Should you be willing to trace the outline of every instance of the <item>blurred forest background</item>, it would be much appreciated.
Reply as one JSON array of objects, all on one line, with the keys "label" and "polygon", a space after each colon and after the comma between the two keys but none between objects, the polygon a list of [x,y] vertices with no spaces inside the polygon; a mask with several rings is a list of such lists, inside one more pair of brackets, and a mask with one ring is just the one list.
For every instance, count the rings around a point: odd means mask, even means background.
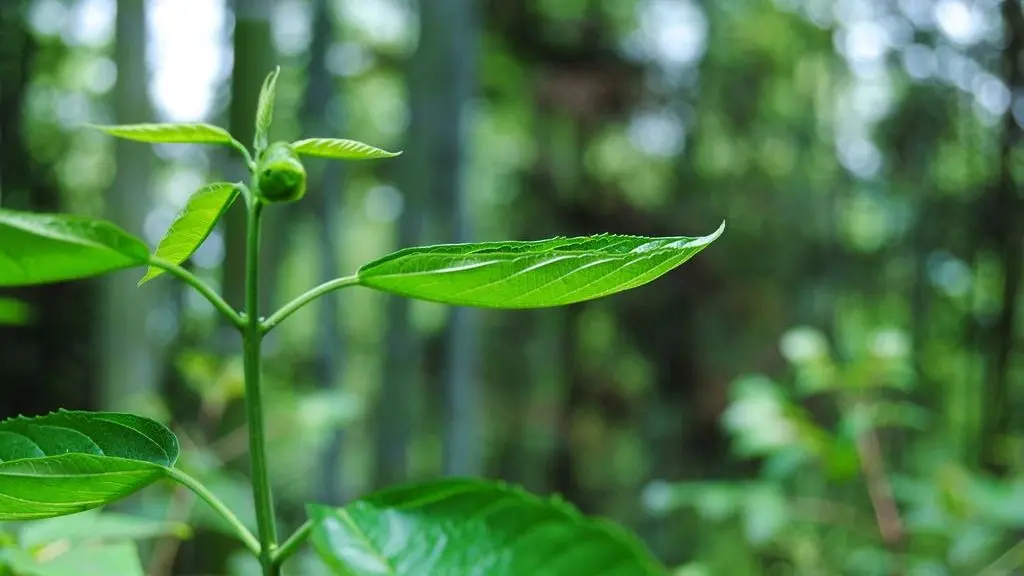
[{"label": "blurred forest background", "polygon": [[[1010,574],[1023,561],[1024,449],[1024,312],[1021,308],[1024,231],[1020,144],[1024,119],[1024,13],[1015,0],[2,0],[0,27],[0,200],[5,208],[74,212],[107,218],[156,244],[187,197],[206,181],[240,179],[245,170],[230,149],[117,141],[81,123],[216,122],[249,143],[259,86],[273,66],[282,65],[272,140],[346,136],[405,153],[395,160],[354,163],[308,160],[312,190],[301,203],[270,211],[264,240],[266,312],[305,289],[397,248],[435,242],[540,238],[605,232],[703,236],[727,221],[724,237],[683,267],[636,291],[564,308],[524,311],[456,309],[352,289],[321,300],[273,333],[266,350],[272,480],[286,530],[299,525],[306,500],[345,501],[387,483],[452,474],[506,478],[541,494],[560,493],[585,511],[631,526],[678,575],[791,574]],[[56,408],[136,410],[168,423],[185,440],[183,466],[253,521],[241,409],[241,363],[239,339],[206,302],[169,278],[136,289],[137,270],[106,278],[5,292],[0,300],[0,416],[45,413]],[[249,574],[254,568],[215,517],[186,493],[160,484],[119,506],[137,513],[189,522],[198,535],[149,541],[143,553],[149,574]],[[191,261],[191,268],[240,305],[243,210],[239,203]]]}]

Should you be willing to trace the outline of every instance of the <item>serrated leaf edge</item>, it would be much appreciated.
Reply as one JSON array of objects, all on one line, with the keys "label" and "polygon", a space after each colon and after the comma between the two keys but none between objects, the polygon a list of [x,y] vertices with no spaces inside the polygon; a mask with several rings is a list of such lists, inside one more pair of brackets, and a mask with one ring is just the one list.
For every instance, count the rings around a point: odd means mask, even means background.
[{"label": "serrated leaf edge", "polygon": [[[148,465],[158,468],[170,468],[175,466],[180,454],[176,454],[173,460],[156,439],[137,429],[126,426],[124,424],[100,417],[104,415],[116,415],[149,420],[159,424],[154,420],[133,413],[123,412],[99,412],[75,410],[60,408],[55,411],[51,411],[44,414],[29,416],[22,414],[0,420],[0,425],[10,421],[17,421],[31,424],[34,421],[53,416],[66,415],[76,415],[92,417],[127,429],[148,439],[163,452],[169,464],[166,466],[149,461],[102,454],[92,454],[72,452],[11,460],[0,461],[0,466],[11,463],[29,460],[44,460],[72,455],[77,456],[89,456],[119,460]],[[180,446],[177,436],[172,433],[170,435],[178,452],[180,452]]]},{"label": "serrated leaf edge", "polygon": [[[402,151],[392,152],[357,140],[334,138],[307,138],[290,143],[292,147],[298,154],[309,156],[346,160],[364,160],[394,158],[402,154]],[[332,150],[338,150],[342,154],[332,154],[319,151],[320,147]],[[353,155],[345,155],[346,151]]]}]

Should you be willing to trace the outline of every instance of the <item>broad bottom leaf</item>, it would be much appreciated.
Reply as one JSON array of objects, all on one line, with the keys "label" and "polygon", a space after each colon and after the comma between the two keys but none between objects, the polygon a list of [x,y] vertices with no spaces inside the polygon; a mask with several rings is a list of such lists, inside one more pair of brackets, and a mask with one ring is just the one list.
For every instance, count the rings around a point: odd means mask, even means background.
[{"label": "broad bottom leaf", "polygon": [[463,479],[448,479],[387,489],[338,509],[316,504],[307,507],[314,524],[311,540],[318,554],[336,574],[351,576],[471,576],[642,576],[667,574],[643,545],[621,528],[607,521],[586,518],[570,505],[558,499],[544,499],[500,482]]},{"label": "broad bottom leaf", "polygon": [[34,418],[20,417],[0,421],[0,521],[16,521],[56,517],[92,509],[123,498],[165,476],[166,470],[175,464],[179,451],[177,439],[167,428],[155,421],[129,414],[62,411]]}]

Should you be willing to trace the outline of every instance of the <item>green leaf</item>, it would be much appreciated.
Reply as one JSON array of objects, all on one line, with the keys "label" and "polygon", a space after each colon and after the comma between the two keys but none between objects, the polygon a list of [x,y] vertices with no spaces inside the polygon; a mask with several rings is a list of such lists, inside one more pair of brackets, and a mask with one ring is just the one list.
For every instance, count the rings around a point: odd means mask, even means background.
[{"label": "green leaf", "polygon": [[357,141],[345,139],[313,138],[293,142],[292,146],[295,151],[302,155],[347,160],[360,160],[398,157],[402,152],[391,152]]},{"label": "green leaf", "polygon": [[108,222],[73,215],[38,213],[0,209],[0,286],[34,285],[85,278],[149,263],[148,248],[142,241]]},{"label": "green leaf", "polygon": [[255,131],[254,148],[258,151],[265,149],[268,144],[268,134],[273,118],[276,90],[276,83],[281,68],[278,65],[266,78],[261,89],[258,101],[257,115]]},{"label": "green leaf", "polygon": [[20,300],[10,298],[0,297],[0,326],[5,325],[21,326],[29,324],[32,320],[32,309],[28,304]]},{"label": "green leaf", "polygon": [[559,306],[597,298],[634,288],[654,280],[693,257],[720,236],[724,230],[724,223],[711,235],[700,237],[670,237],[654,238],[605,234],[596,236],[544,240],[442,245],[404,249],[363,266],[358,271],[359,283],[364,286],[407,297],[455,305],[505,309]]},{"label": "green leaf", "polygon": [[191,530],[188,525],[178,522],[167,521],[94,509],[79,513],[26,523],[20,531],[19,538],[20,545],[27,548],[32,548],[60,541],[75,542],[101,540],[107,541],[122,540],[139,540],[167,536],[185,539],[191,536]]},{"label": "green leaf", "polygon": [[104,125],[88,124],[87,126],[103,131],[113,136],[130,140],[153,143],[190,143],[213,144],[231,144],[233,139],[228,131],[218,126],[202,123],[140,123],[124,125]]},{"label": "green leaf", "polygon": [[165,476],[165,470],[175,464],[179,451],[177,439],[166,427],[150,419],[124,413],[61,411],[33,418],[17,417],[0,422],[0,522],[48,518],[81,512],[121,499]]},{"label": "green leaf", "polygon": [[586,518],[564,501],[538,497],[501,482],[458,479],[446,479],[386,489],[338,509],[316,504],[307,507],[314,524],[311,540],[318,554],[335,573],[352,576],[460,575],[513,576],[540,574],[547,576],[642,576],[667,573],[642,544],[623,529],[607,521]]},{"label": "green leaf", "polygon": [[53,550],[43,549],[34,554],[27,551],[15,548],[0,550],[0,567],[8,567],[20,576],[144,576],[145,573],[140,562],[136,546],[132,541],[109,544],[85,544],[69,548],[57,547]]},{"label": "green leaf", "polygon": [[[175,264],[180,264],[189,258],[207,238],[217,223],[238,196],[239,185],[235,183],[217,182],[205,186],[192,195],[185,207],[173,223],[155,251],[154,256],[170,261]],[[139,286],[165,272],[163,269],[150,265],[148,272],[139,282]]]}]

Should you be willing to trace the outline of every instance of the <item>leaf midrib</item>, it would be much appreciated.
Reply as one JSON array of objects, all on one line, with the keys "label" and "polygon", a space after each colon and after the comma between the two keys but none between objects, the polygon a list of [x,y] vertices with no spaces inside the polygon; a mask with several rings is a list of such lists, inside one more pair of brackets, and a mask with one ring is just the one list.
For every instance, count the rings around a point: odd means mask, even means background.
[{"label": "leaf midrib", "polygon": [[67,456],[90,456],[96,458],[126,462],[139,465],[139,469],[150,468],[154,470],[166,470],[165,466],[146,461],[123,458],[76,453],[65,454],[40,458],[7,461],[0,465],[0,476],[23,478],[33,478],[76,479],[84,477],[94,477],[113,476],[136,473],[140,470],[125,470],[98,472],[90,472],[79,474],[68,474],[64,473],[54,474],[35,474],[15,472],[8,472],[3,469],[4,465],[32,460],[40,461]]},{"label": "leaf midrib", "polygon": [[369,536],[354,520],[348,512],[342,509],[338,511],[337,518],[355,532],[355,536],[365,545],[366,549],[373,553],[382,563],[390,575],[397,575],[396,569],[384,554],[383,551],[374,545]]}]

